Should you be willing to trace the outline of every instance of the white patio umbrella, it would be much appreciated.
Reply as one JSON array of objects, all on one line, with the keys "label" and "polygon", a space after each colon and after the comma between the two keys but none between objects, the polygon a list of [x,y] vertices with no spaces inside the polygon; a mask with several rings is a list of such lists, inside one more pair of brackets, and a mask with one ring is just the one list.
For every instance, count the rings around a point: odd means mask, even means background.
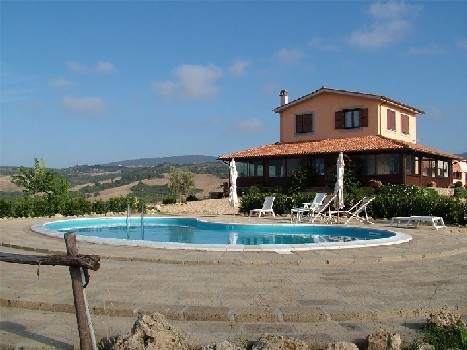
[{"label": "white patio umbrella", "polygon": [[339,214],[339,210],[344,208],[345,204],[344,203],[344,165],[345,167],[343,153],[341,152],[338,157],[337,162],[337,179],[335,185],[334,193],[337,196],[334,204]]},{"label": "white patio umbrella", "polygon": [[229,201],[230,205],[234,208],[238,206],[238,202],[237,189],[236,183],[238,175],[236,168],[235,160],[233,159],[232,159],[229,165],[230,171],[230,182]]}]

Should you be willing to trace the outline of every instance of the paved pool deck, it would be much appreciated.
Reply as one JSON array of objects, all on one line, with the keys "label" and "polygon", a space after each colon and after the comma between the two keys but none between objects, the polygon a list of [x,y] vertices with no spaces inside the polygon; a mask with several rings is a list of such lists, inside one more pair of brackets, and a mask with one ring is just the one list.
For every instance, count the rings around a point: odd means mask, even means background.
[{"label": "paved pool deck", "polygon": [[[285,255],[272,252],[212,252],[115,246],[78,242],[81,254],[101,254],[101,270],[91,273],[91,282],[86,291],[92,311],[98,338],[127,332],[137,312],[160,311],[196,343],[201,344],[227,338],[234,340],[253,339],[263,333],[279,333],[303,338],[318,346],[332,340],[358,340],[381,325],[410,336],[429,312],[447,306],[467,316],[467,229],[454,227],[437,231],[427,228],[395,230],[413,236],[412,241],[398,245],[337,250],[300,251]],[[68,269],[61,267],[40,267],[38,276],[35,266],[0,263],[0,347],[11,345],[32,348],[50,347],[69,348],[78,344]],[[0,251],[24,254],[45,254],[65,251],[63,240],[44,236],[31,231],[31,225],[46,222],[51,218],[0,220]],[[202,219],[231,222],[276,222],[271,219],[251,219],[239,216],[215,216]],[[387,224],[375,224],[379,228],[388,228]],[[285,217],[276,221],[289,222]]]}]

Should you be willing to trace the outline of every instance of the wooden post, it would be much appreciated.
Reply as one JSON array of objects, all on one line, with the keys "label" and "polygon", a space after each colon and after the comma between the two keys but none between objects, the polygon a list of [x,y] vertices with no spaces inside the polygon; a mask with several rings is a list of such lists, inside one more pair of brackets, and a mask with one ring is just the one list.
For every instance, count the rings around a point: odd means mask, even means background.
[{"label": "wooden post", "polygon": [[[93,340],[94,336],[92,331],[92,327],[90,317],[88,319],[87,303],[85,298],[81,268],[81,267],[70,266],[69,269],[72,282],[72,286],[76,316],[80,341],[80,350],[91,350],[95,349]],[[78,256],[78,249],[76,243],[76,237],[74,233],[67,232],[64,236],[68,256]]]}]

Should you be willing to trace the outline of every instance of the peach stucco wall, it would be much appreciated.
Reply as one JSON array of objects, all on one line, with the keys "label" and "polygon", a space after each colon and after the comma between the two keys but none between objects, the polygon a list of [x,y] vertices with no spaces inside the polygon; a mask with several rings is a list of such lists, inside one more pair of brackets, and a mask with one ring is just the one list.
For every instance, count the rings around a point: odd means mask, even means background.
[{"label": "peach stucco wall", "polygon": [[[330,138],[341,138],[359,136],[376,135],[378,128],[378,101],[360,97],[332,94],[325,93],[291,107],[282,112],[280,118],[280,142],[293,142],[307,140],[318,140]],[[335,129],[335,112],[347,108],[368,108],[368,127],[353,129]],[[305,134],[295,134],[295,114],[313,112],[313,132]]]},{"label": "peach stucco wall", "polygon": [[[396,132],[387,130],[386,110],[389,106],[376,100],[358,96],[352,96],[340,94],[325,93],[291,107],[282,112],[280,116],[280,142],[293,142],[309,140],[320,140],[330,138],[341,138],[358,136],[379,135],[410,142],[415,142],[416,138],[416,117],[412,114],[400,109],[395,106],[389,107],[396,111]],[[345,109],[350,109],[352,108],[368,108],[368,127],[363,127],[355,129],[335,129],[335,112]],[[302,113],[313,113],[313,132],[304,134],[296,134],[295,129],[295,116]],[[401,113],[409,115],[409,123],[410,131],[409,135],[402,134],[401,129]]]},{"label": "peach stucco wall", "polygon": [[[381,122],[380,135],[384,136],[389,138],[396,139],[408,142],[416,143],[416,117],[415,115],[400,109],[395,106],[389,106],[383,103],[380,107],[381,111]],[[387,110],[390,109],[395,111],[396,118],[396,131],[390,130],[387,129]],[[403,134],[401,130],[401,114],[409,115],[409,134]]]}]

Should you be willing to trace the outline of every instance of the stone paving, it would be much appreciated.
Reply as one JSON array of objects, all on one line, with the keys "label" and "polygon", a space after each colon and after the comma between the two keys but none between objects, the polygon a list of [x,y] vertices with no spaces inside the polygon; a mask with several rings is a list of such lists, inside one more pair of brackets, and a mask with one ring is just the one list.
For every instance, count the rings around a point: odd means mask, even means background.
[{"label": "stone paving", "polygon": [[[164,314],[199,344],[224,338],[251,338],[269,332],[312,338],[317,344],[332,340],[355,340],[382,324],[409,335],[428,312],[446,306],[459,310],[463,315],[467,313],[467,228],[452,227],[441,231],[429,229],[397,229],[413,236],[413,241],[399,245],[354,249],[299,252],[283,255],[272,252],[207,252],[124,247],[79,243],[79,252],[102,255],[101,269],[92,274],[91,282],[86,291],[89,303],[92,307],[98,338],[128,331],[134,315],[140,311],[158,311]],[[77,343],[77,338],[69,276],[66,268],[42,266],[38,277],[34,266],[0,263],[1,284],[0,289],[0,345],[10,345],[66,347]],[[28,254],[64,252],[64,241],[33,233],[30,229],[31,225],[52,220],[43,218],[0,220],[1,251]],[[217,221],[254,222],[259,220],[225,215],[210,218]]]}]

